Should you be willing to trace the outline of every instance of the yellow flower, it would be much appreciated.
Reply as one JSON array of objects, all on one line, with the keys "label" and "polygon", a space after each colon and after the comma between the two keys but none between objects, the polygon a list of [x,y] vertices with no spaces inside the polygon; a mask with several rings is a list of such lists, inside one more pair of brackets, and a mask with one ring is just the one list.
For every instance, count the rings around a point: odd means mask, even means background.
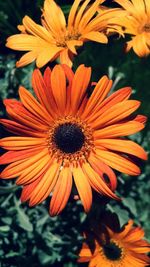
[{"label": "yellow flower", "polygon": [[105,43],[109,42],[104,32],[107,26],[109,18],[112,18],[113,12],[107,11],[101,14],[98,13],[97,10],[99,6],[105,0],[97,0],[89,6],[91,0],[86,0],[81,4],[82,0],[75,0],[71,8],[68,18],[68,22],[67,23],[63,13],[59,6],[55,2],[54,0],[45,0],[44,5],[41,21],[42,22],[42,26],[35,23],[32,19],[27,16],[23,17],[23,25],[19,25],[18,27],[21,32],[22,33],[11,36],[7,40],[6,46],[12,49],[22,51],[30,51],[23,55],[17,63],[17,67],[21,67],[26,65],[36,60],[36,65],[40,68],[49,62],[59,57],[60,57],[60,62],[67,65],[72,66],[72,62],[73,58],[77,53],[76,48],[82,46],[85,42],[89,40],[94,41],[101,43]]},{"label": "yellow flower", "polygon": [[122,6],[126,12],[125,16],[124,16],[119,17],[111,20],[118,25],[122,26],[124,30],[124,33],[131,35],[131,40],[127,42],[126,51],[128,52],[132,47],[134,51],[139,57],[143,57],[146,56],[150,54],[150,1],[148,0],[130,0],[132,1],[126,0],[125,1],[119,0],[115,0],[115,3],[116,2]]},{"label": "yellow flower", "polygon": [[[93,237],[93,240],[88,240],[92,242],[90,243],[83,243],[83,245],[79,255],[79,262],[89,262],[89,267],[130,267],[128,266],[137,267],[144,267],[150,264],[150,258],[145,254],[150,252],[150,245],[147,241],[143,240],[144,235],[144,231],[139,227],[132,227],[134,222],[130,220],[126,226],[118,232],[113,231],[107,227],[105,232],[101,232],[100,236],[98,236],[98,240]],[[93,242],[94,246],[90,245]]]}]

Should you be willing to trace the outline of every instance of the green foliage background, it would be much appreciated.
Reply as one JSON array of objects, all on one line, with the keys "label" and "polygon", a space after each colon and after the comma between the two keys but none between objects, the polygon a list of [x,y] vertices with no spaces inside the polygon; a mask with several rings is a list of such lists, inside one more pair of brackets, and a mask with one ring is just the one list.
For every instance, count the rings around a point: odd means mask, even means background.
[{"label": "green foliage background", "polygon": [[[29,208],[27,204],[21,204],[19,199],[21,188],[15,186],[14,180],[10,181],[5,181],[1,180],[0,189],[0,267],[23,267],[28,265],[32,267],[47,266],[74,267],[79,266],[76,262],[78,252],[82,243],[82,239],[81,235],[83,227],[87,226],[90,215],[96,215],[95,219],[100,219],[99,212],[105,207],[100,197],[95,199],[95,203],[90,214],[87,218],[83,211],[81,204],[71,199],[63,213],[58,217],[50,218],[48,212],[49,200],[34,208]],[[119,39],[115,36],[109,40],[109,45],[102,45],[94,43],[87,43],[79,52],[79,56],[75,59],[74,66],[74,70],[79,64],[83,63],[87,66],[92,66],[93,72],[93,80],[96,81],[104,74],[108,74],[115,82],[114,90],[126,86],[132,86],[133,90],[133,94],[132,98],[142,101],[142,105],[140,109],[141,113],[149,116],[150,112],[150,57],[141,59],[132,52],[128,54],[124,54],[124,46],[125,40]],[[1,117],[6,117],[5,110],[2,101],[5,98],[18,98],[18,86],[22,85],[31,90],[31,75],[34,68],[34,64],[21,69],[15,69],[15,63],[21,54],[5,48],[5,41],[7,36],[17,33],[16,26],[20,23],[24,15],[27,14],[37,21],[39,21],[40,15],[40,7],[42,7],[43,1],[23,0],[6,0],[0,3],[0,113]],[[140,162],[142,173],[139,177],[129,177],[118,173],[118,194],[123,197],[122,202],[118,203],[111,201],[107,204],[107,209],[118,214],[121,226],[128,221],[129,217],[133,219],[145,229],[147,239],[150,239],[150,230],[149,226],[150,216],[149,202],[150,186],[149,178],[150,174],[150,167],[148,163],[144,164]],[[150,148],[150,130],[148,121],[147,126],[143,132],[130,137],[143,146],[148,152]],[[9,135],[0,125],[0,137]],[[63,4],[59,1],[65,13],[67,13],[70,7]],[[71,1],[65,1],[68,5]],[[1,150],[1,154],[5,151]]]}]

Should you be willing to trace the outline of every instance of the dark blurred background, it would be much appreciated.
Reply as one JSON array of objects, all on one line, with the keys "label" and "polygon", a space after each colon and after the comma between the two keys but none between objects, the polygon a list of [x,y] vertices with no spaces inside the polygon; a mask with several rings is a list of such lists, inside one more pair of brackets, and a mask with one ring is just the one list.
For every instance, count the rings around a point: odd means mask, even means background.
[{"label": "dark blurred background", "polygon": [[[84,227],[87,227],[91,214],[98,212],[97,220],[100,220],[100,211],[104,208],[103,199],[96,196],[94,205],[88,219],[84,213],[80,202],[76,202],[71,198],[66,208],[59,217],[50,218],[48,212],[49,200],[34,208],[29,208],[27,204],[21,204],[19,199],[22,188],[16,187],[14,180],[7,181],[1,180],[0,183],[0,267],[23,267],[28,266],[35,267],[46,266],[59,267],[74,267],[79,266],[76,262],[78,252],[82,243],[82,239],[81,234]],[[91,66],[93,71],[93,81],[97,81],[104,73],[114,80],[114,86],[113,90],[126,86],[132,86],[133,90],[132,98],[140,100],[142,104],[140,108],[140,113],[149,116],[150,112],[150,57],[146,58],[139,58],[132,52],[125,54],[124,52],[125,40],[115,35],[109,39],[108,45],[101,45],[93,42],[85,44],[83,48],[79,50],[79,55],[74,62],[74,70],[79,64],[83,63],[87,66]],[[24,85],[27,89],[31,90],[31,74],[36,65],[32,64],[21,69],[16,69],[15,63],[22,53],[16,52],[9,49],[5,48],[5,42],[7,37],[18,32],[17,25],[20,24],[24,15],[28,15],[37,22],[40,22],[40,17],[43,0],[13,0],[0,1],[0,117],[7,117],[2,101],[4,98],[18,98],[18,85]],[[111,200],[107,205],[107,209],[118,214],[121,226],[130,218],[134,219],[135,223],[141,224],[145,231],[147,239],[150,241],[150,229],[149,227],[150,215],[149,203],[150,199],[150,184],[149,180],[150,172],[150,164],[139,162],[143,173],[138,177],[131,177],[120,174],[118,174],[119,185],[117,190],[120,195],[124,197],[122,203],[117,203]],[[130,137],[139,143],[149,152],[150,146],[150,130],[148,121],[146,128],[142,132]],[[57,1],[61,6],[66,16],[73,1]],[[10,135],[0,125],[0,136],[2,137]],[[107,6],[115,6],[111,1],[106,1]],[[85,264],[80,264],[80,266],[88,266]],[[1,155],[4,151],[1,148]]]}]

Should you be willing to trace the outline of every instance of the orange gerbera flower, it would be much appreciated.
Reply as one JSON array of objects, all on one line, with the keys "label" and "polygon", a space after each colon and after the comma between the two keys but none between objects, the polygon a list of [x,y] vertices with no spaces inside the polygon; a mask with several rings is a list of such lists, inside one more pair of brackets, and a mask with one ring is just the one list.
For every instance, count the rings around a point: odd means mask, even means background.
[{"label": "orange gerbera flower", "polygon": [[150,264],[150,258],[145,254],[150,252],[150,245],[147,241],[143,240],[144,235],[144,231],[139,227],[132,227],[134,222],[130,220],[126,226],[118,232],[113,232],[108,226],[106,233],[102,232],[100,236],[99,235],[99,240],[94,239],[94,248],[91,247],[89,243],[83,243],[83,246],[79,255],[80,257],[78,261],[81,262],[90,262],[88,267],[102,267],[100,266],[109,267],[130,267],[128,266],[137,267],[144,267]]},{"label": "orange gerbera flower", "polygon": [[73,56],[77,54],[76,47],[82,46],[84,42],[90,40],[95,41],[101,43],[105,43],[109,42],[104,32],[107,26],[109,18],[115,15],[115,11],[113,12],[109,10],[100,14],[97,13],[97,7],[105,0],[97,0],[89,6],[90,0],[83,1],[82,5],[79,7],[82,0],[75,0],[71,8],[68,18],[68,24],[62,11],[58,5],[52,0],[45,0],[43,12],[41,22],[42,22],[42,26],[35,23],[32,19],[27,16],[23,17],[23,24],[18,27],[21,32],[21,34],[14,35],[8,38],[6,46],[12,49],[16,50],[25,51],[29,51],[16,63],[17,67],[21,67],[26,65],[36,60],[36,65],[40,68],[49,62],[59,57],[60,57],[60,62],[67,65],[72,66],[72,62]]},{"label": "orange gerbera flower", "polygon": [[[0,157],[0,164],[10,164],[1,172],[1,177],[5,179],[14,178],[18,176],[17,184],[24,186],[21,198],[24,201],[29,199],[30,206],[40,203],[49,196],[53,190],[53,194],[50,206],[50,215],[58,214],[65,206],[67,202],[71,191],[73,178],[86,213],[90,209],[92,201],[92,192],[91,187],[102,194],[112,198],[117,198],[112,191],[116,188],[116,177],[111,167],[121,172],[131,175],[138,175],[141,171],[130,158],[130,154],[142,159],[146,159],[146,154],[143,148],[131,141],[123,139],[122,137],[135,133],[144,128],[144,123],[145,117],[141,116],[134,118],[130,118],[130,114],[134,112],[139,106],[141,102],[134,100],[128,100],[131,93],[131,89],[127,87],[119,90],[106,98],[112,86],[112,82],[106,76],[102,77],[96,85],[90,98],[87,90],[90,86],[91,69],[80,65],[74,74],[70,68],[65,65],[56,65],[52,71],[47,67],[43,78],[39,70],[34,70],[32,79],[33,87],[37,100],[24,88],[20,86],[19,93],[21,102],[7,99],[4,102],[8,113],[12,120],[1,119],[1,123],[10,131],[20,136],[17,137],[7,137],[0,140],[0,145],[5,149],[10,151]],[[105,181],[105,175],[107,175],[110,182],[107,185]]]},{"label": "orange gerbera flower", "polygon": [[124,28],[124,32],[132,36],[132,40],[127,42],[126,51],[128,52],[132,47],[134,51],[139,57],[142,57],[146,56],[150,54],[150,1],[148,0],[130,0],[132,1],[126,0],[125,1],[119,0],[115,0],[115,2],[116,2],[122,6],[126,11],[126,15],[124,16],[113,19],[113,23],[114,21],[117,25],[121,25]]}]

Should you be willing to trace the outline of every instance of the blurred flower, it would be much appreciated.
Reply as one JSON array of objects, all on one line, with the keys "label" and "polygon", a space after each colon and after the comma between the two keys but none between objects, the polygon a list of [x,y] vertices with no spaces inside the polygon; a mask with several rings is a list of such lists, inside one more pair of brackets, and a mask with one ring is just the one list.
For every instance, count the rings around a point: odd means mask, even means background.
[{"label": "blurred flower", "polygon": [[[107,267],[127,267],[131,266],[138,267],[144,267],[150,264],[150,258],[145,254],[150,252],[150,245],[147,241],[143,240],[144,236],[144,230],[139,227],[133,227],[133,222],[134,221],[130,220],[127,225],[120,229],[120,232],[115,232],[106,226],[106,231],[101,231],[97,237],[89,240],[89,242],[84,242],[81,250],[79,256],[79,262],[90,262],[88,267],[98,267],[102,266]],[[91,243],[93,245],[90,245],[90,241]]]},{"label": "blurred flower", "polygon": [[124,33],[131,35],[132,40],[127,42],[126,51],[128,52],[132,47],[134,51],[139,57],[143,57],[146,56],[150,54],[150,1],[148,0],[133,0],[129,1],[129,0],[124,1],[120,0],[115,0],[115,3],[116,2],[122,6],[126,12],[125,16],[117,17],[111,20],[115,23],[123,27]]},{"label": "blurred flower", "polygon": [[105,18],[108,14],[109,15],[107,19],[107,26],[105,30],[106,35],[109,36],[113,34],[119,34],[119,35],[124,37],[124,30],[123,30],[121,25],[119,25],[115,22],[113,24],[113,19],[115,20],[116,18],[119,19],[121,17],[126,15],[128,13],[122,8],[110,8],[103,5],[100,5],[97,10],[100,16],[104,16],[105,14]]},{"label": "blurred flower", "polygon": [[82,5],[79,7],[82,0],[75,0],[71,8],[68,18],[68,24],[62,11],[58,5],[52,0],[45,0],[44,5],[41,22],[42,22],[42,26],[35,23],[32,19],[27,16],[23,17],[23,25],[19,25],[18,27],[21,32],[20,34],[14,35],[8,38],[6,46],[12,49],[22,51],[30,51],[23,55],[17,63],[17,67],[21,67],[26,65],[36,60],[37,67],[41,68],[50,61],[52,61],[60,56],[60,62],[67,65],[72,66],[72,62],[73,56],[77,54],[76,48],[83,46],[83,43],[89,40],[94,41],[101,43],[107,43],[108,40],[104,32],[108,24],[108,19],[113,17],[113,12],[109,10],[100,14],[97,13],[97,7],[105,0],[97,0],[89,6],[90,0],[83,1]]},{"label": "blurred flower", "polygon": [[[91,73],[91,68],[80,65],[74,74],[70,68],[66,65],[56,65],[52,71],[47,67],[43,78],[39,70],[33,71],[32,84],[37,100],[24,88],[20,86],[19,93],[21,102],[9,99],[3,100],[11,120],[1,119],[1,123],[11,132],[20,136],[7,137],[0,140],[0,145],[9,151],[0,157],[0,164],[10,164],[1,172],[1,177],[5,179],[14,178],[18,176],[17,185],[24,185],[23,192],[21,197],[22,201],[29,200],[30,206],[40,203],[48,197],[53,190],[53,194],[50,206],[50,215],[58,214],[65,207],[71,192],[73,178],[81,200],[84,206],[85,211],[88,212],[92,203],[92,192],[91,187],[103,195],[113,198],[118,199],[113,192],[116,187],[116,176],[111,168],[130,175],[137,175],[141,172],[139,168],[129,156],[134,156],[145,160],[147,156],[143,148],[131,141],[123,139],[122,137],[138,132],[144,128],[145,117],[141,115],[131,118],[130,116],[139,106],[141,102],[134,100],[128,100],[131,93],[131,87],[123,88],[108,96],[113,82],[105,76],[100,79],[97,83],[90,83]],[[92,86],[94,89],[90,97],[88,89],[92,90]]]}]

